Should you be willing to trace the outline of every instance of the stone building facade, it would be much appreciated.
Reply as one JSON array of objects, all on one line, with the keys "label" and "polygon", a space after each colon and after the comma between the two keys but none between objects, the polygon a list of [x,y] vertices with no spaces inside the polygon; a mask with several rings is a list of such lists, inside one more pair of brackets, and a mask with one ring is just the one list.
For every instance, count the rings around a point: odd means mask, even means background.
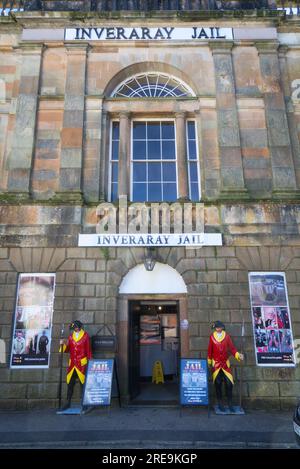
[{"label": "stone building facade", "polygon": [[[239,349],[241,343],[241,321],[245,321],[243,386],[242,393],[245,406],[285,409],[291,407],[299,396],[300,376],[299,367],[262,367],[256,365],[248,272],[285,272],[294,341],[300,338],[300,211],[300,45],[299,18],[277,10],[269,2],[263,10],[210,9],[181,2],[177,12],[160,2],[149,11],[126,2],[126,8],[105,1],[92,8],[89,2],[41,2],[24,2],[23,10],[0,17],[0,335],[6,354],[0,365],[0,407],[16,409],[56,406],[60,370],[58,348],[61,326],[75,319],[82,320],[91,336],[105,323],[117,337],[116,356],[123,402],[130,402],[130,370],[132,366],[130,305],[135,301],[177,303],[178,324],[188,321],[188,328],[179,328],[181,356],[205,358],[212,321],[222,319]],[[190,200],[203,203],[205,233],[222,233],[222,246],[184,247],[155,247],[156,263],[163,269],[174,268],[186,287],[181,291],[133,287],[138,277],[126,287],[126,281],[135,270],[143,266],[146,250],[142,247],[79,247],[78,234],[96,233],[100,203],[111,202],[117,207],[117,200],[141,201],[135,190],[133,149],[136,142],[133,132],[142,124],[146,129],[157,121],[163,133],[166,121],[175,130],[175,161],[177,178],[173,180],[176,197],[149,197],[147,201],[186,203]],[[22,273],[48,273],[56,273],[56,284],[49,369],[11,369],[10,364],[18,275]],[[157,83],[162,79],[166,90],[172,80],[173,92],[167,95],[120,92],[128,85],[139,91],[154,77]],[[189,154],[189,143],[198,150],[194,162]],[[187,38],[170,37],[177,32],[193,34]],[[196,183],[192,178],[192,163],[196,163]],[[193,182],[197,185],[198,195],[191,196]],[[148,178],[141,190],[151,191]],[[240,378],[240,368],[235,364],[235,377]],[[117,148],[117,158],[114,162],[113,148]],[[172,166],[162,166],[167,173]],[[162,148],[166,141],[161,135]]]}]

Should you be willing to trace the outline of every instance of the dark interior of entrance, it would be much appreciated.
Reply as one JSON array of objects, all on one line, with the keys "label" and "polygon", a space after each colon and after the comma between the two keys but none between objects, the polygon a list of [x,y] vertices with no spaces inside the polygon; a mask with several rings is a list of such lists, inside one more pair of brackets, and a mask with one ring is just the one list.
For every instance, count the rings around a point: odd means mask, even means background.
[{"label": "dark interior of entrance", "polygon": [[180,344],[179,339],[178,303],[174,301],[130,301],[129,364],[129,388],[131,403],[145,405],[174,405],[178,403],[179,389],[178,369]]}]

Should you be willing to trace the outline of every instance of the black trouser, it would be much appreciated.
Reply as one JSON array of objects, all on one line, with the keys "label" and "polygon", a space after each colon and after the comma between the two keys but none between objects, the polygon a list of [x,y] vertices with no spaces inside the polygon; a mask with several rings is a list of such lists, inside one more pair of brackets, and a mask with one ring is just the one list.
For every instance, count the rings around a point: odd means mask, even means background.
[{"label": "black trouser", "polygon": [[233,384],[223,371],[221,368],[216,378],[214,383],[215,385],[217,400],[221,402],[222,396],[222,384],[223,380],[225,382],[225,386],[226,396],[228,400],[229,404],[230,404],[232,400],[232,396]]},{"label": "black trouser", "polygon": [[72,397],[75,384],[77,379],[78,379],[81,386],[81,393],[82,391],[83,385],[80,380],[76,371],[77,370],[74,370],[69,383],[68,382],[67,395],[67,401],[70,402]]}]

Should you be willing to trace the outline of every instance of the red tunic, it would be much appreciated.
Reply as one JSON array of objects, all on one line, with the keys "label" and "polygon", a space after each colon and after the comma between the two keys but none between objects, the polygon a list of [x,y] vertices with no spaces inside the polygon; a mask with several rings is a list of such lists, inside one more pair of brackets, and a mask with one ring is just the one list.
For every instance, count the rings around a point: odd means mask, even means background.
[{"label": "red tunic", "polygon": [[215,332],[210,336],[208,350],[208,364],[212,366],[212,375],[214,382],[221,368],[225,374],[230,380],[233,384],[233,377],[232,372],[230,366],[229,357],[231,353],[239,361],[239,354],[232,341],[229,335],[224,331],[223,331],[219,340],[217,333]]},{"label": "red tunic", "polygon": [[70,383],[71,377],[75,369],[82,384],[83,384],[85,380],[85,373],[86,367],[88,360],[92,358],[89,335],[85,331],[81,330],[77,339],[75,332],[69,336],[67,344],[64,349],[64,352],[70,352],[69,366],[67,372],[67,383]]}]

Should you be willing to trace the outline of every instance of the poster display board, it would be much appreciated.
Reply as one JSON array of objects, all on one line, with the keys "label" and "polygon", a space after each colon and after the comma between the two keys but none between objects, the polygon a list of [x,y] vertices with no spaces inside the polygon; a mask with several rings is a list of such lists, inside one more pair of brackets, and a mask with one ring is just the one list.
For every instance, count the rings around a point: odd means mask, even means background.
[{"label": "poster display board", "polygon": [[112,387],[114,367],[114,359],[93,359],[89,360],[87,370],[82,402],[82,406],[109,406],[111,402]]},{"label": "poster display board", "polygon": [[190,359],[182,358],[180,361],[180,405],[193,405],[197,406],[204,405],[209,405],[208,380],[208,375],[207,360],[203,359]]},{"label": "poster display board", "polygon": [[48,368],[49,366],[53,309],[55,286],[55,274],[44,273],[23,273],[19,275],[18,282],[14,321],[10,364],[10,368]]},{"label": "poster display board", "polygon": [[287,288],[285,274],[282,272],[249,272],[249,283],[254,340],[256,360],[257,365],[261,366],[284,367],[291,367],[295,366],[295,356],[293,346],[293,338]]}]

